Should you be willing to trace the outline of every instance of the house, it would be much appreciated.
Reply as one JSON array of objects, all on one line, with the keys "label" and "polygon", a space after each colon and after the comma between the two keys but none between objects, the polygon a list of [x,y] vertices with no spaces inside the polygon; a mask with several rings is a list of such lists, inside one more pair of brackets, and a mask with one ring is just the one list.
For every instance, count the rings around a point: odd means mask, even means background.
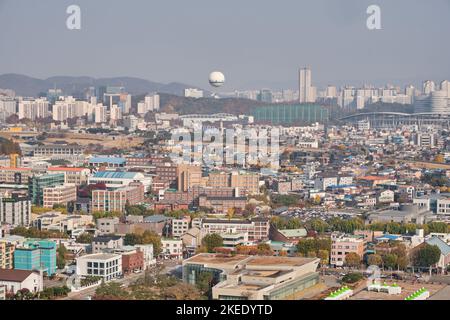
[{"label": "house", "polygon": [[119,218],[99,218],[101,219],[97,219],[97,223],[96,224],[97,228],[101,234],[107,235],[108,234],[113,234],[115,231],[115,225],[119,223]]},{"label": "house", "polygon": [[181,260],[183,257],[183,244],[182,240],[170,239],[163,239],[161,240],[162,246],[162,256],[166,259],[170,259]]},{"label": "house", "polygon": [[391,190],[384,190],[377,193],[377,203],[380,204],[390,203],[394,202],[395,193]]},{"label": "house", "polygon": [[123,247],[123,238],[119,236],[98,236],[93,239],[92,244],[92,253],[95,253],[94,254],[103,252],[106,249],[117,249]]},{"label": "house", "polygon": [[4,285],[5,293],[11,293],[15,294],[18,290],[27,289],[31,292],[36,293],[43,291],[43,274],[39,272],[34,271],[22,270],[18,270],[0,269],[0,287]]},{"label": "house", "polygon": [[189,229],[181,238],[182,241],[184,246],[189,253],[195,253],[196,250],[201,244],[203,236],[202,235],[201,229],[197,227],[192,227],[194,228]]}]

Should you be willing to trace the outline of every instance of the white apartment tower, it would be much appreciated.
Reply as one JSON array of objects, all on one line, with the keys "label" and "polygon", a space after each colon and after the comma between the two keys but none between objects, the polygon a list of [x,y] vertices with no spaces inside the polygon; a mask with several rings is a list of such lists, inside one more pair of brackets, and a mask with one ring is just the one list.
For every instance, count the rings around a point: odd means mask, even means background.
[{"label": "white apartment tower", "polygon": [[299,72],[299,102],[302,103],[306,103],[315,102],[314,91],[315,91],[313,87],[312,86],[312,76],[311,69],[309,68],[302,68]]},{"label": "white apartment tower", "polygon": [[19,119],[29,119],[33,121],[39,118],[46,118],[49,114],[49,102],[45,99],[37,99],[33,100],[24,100],[19,102],[18,113]]}]

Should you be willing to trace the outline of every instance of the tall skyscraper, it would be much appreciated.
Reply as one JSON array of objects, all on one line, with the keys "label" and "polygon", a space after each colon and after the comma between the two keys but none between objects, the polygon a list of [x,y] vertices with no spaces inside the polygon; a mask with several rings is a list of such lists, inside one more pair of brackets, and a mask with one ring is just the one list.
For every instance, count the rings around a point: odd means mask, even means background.
[{"label": "tall skyscraper", "polygon": [[423,83],[423,94],[426,95],[430,95],[434,90],[435,92],[435,82],[430,80],[428,80]]},{"label": "tall skyscraper", "polygon": [[312,80],[311,69],[309,68],[302,68],[299,72],[299,101],[300,103],[304,103],[315,102],[315,98],[313,96],[314,94],[313,89],[311,85],[312,84]]}]

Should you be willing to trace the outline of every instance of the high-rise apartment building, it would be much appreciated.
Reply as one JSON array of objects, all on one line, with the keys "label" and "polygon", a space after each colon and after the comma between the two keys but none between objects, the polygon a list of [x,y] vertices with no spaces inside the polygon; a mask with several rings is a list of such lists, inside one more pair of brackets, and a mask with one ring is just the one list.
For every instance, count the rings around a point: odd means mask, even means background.
[{"label": "high-rise apartment building", "polygon": [[312,73],[310,68],[302,68],[299,72],[299,102],[302,103],[306,103],[315,102],[315,88],[312,87]]},{"label": "high-rise apartment building", "polygon": [[39,118],[45,118],[49,116],[49,101],[43,98],[38,99],[30,100],[23,100],[19,102],[18,113],[19,119],[28,119],[33,121]]}]

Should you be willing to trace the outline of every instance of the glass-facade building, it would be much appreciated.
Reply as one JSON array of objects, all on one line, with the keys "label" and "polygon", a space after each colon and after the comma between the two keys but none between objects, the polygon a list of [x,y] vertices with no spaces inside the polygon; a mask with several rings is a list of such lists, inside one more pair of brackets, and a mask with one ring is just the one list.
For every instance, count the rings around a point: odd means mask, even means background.
[{"label": "glass-facade building", "polygon": [[306,125],[316,123],[327,123],[329,120],[329,110],[325,107],[314,104],[278,104],[276,105],[271,105],[254,107],[252,110],[252,114],[256,123],[263,123],[273,125],[288,125],[301,124]]},{"label": "glass-facade building", "polygon": [[58,174],[49,174],[41,175],[30,177],[28,189],[29,189],[29,196],[33,205],[43,206],[43,192],[44,188],[50,187],[54,187],[59,185],[63,185],[65,182],[65,173],[60,173]]},{"label": "glass-facade building", "polygon": [[29,240],[24,243],[23,247],[17,247],[14,252],[14,269],[21,270],[26,270],[30,271],[35,270],[41,270],[49,275],[56,274],[56,243],[52,241],[44,240]]}]

